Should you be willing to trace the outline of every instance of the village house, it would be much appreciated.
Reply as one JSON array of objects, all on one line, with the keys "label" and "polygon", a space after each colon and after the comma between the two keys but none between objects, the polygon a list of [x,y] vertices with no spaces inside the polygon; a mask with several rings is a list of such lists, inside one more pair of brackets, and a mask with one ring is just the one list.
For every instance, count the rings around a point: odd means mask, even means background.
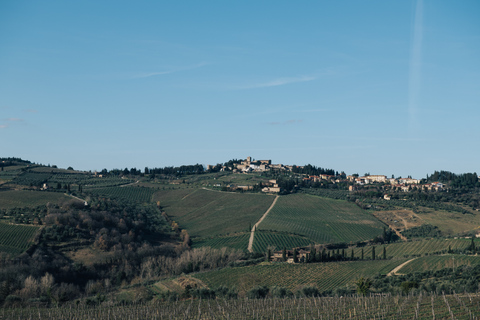
[{"label": "village house", "polygon": [[399,178],[398,181],[401,184],[419,184],[420,182],[421,181],[417,179],[407,178]]},{"label": "village house", "polygon": [[269,182],[270,186],[269,186],[262,188],[262,192],[269,193],[278,193],[282,190],[281,189],[278,185],[276,180],[269,180]]}]

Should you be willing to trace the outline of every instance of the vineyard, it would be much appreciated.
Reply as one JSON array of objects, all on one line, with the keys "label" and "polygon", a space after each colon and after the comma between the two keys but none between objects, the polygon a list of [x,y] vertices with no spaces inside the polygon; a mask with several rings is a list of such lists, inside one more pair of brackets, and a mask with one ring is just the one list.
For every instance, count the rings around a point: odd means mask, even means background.
[{"label": "vineyard", "polygon": [[372,239],[382,233],[384,225],[365,211],[359,208],[354,204],[345,201],[329,199],[310,195],[300,194],[294,194],[280,197],[275,206],[269,214],[259,226],[260,230],[272,230],[292,233],[308,237],[311,241],[316,243],[347,242]]},{"label": "vineyard", "polygon": [[53,175],[50,173],[42,173],[26,172],[19,175],[12,180],[13,183],[21,185],[32,186],[38,186],[48,181],[48,179]]},{"label": "vineyard", "polygon": [[141,203],[150,202],[155,191],[151,188],[139,187],[131,187],[128,186],[124,187],[118,187],[102,188],[88,189],[88,193],[90,193],[94,195],[99,196],[110,198],[119,198],[124,199],[135,202]]},{"label": "vineyard", "polygon": [[37,191],[25,191],[10,190],[8,191],[0,191],[0,208],[5,209],[9,209],[17,207],[34,207],[46,204],[50,202],[53,203],[57,203],[71,199],[71,198],[66,196],[62,193],[51,192]]},{"label": "vineyard", "polygon": [[[416,257],[431,254],[438,254],[447,253],[450,247],[453,250],[462,250],[468,247],[471,242],[466,239],[431,239],[427,240],[423,240],[407,242],[400,242],[389,244],[375,246],[376,254],[377,257],[382,255],[383,251],[383,247],[386,247],[387,258],[403,258]],[[367,246],[362,248],[355,248],[354,253],[355,257],[359,258],[363,249],[365,259],[372,257],[372,250],[373,246]],[[348,250],[348,254],[350,254],[350,250]]]},{"label": "vineyard", "polygon": [[251,227],[256,223],[269,207],[274,200],[273,196],[257,194],[247,194],[220,192],[200,189],[184,189],[167,192],[159,192],[153,197],[160,202],[162,207],[168,216],[180,224],[181,227],[187,229],[191,236],[204,237],[210,237],[214,235],[227,235],[233,233],[249,231]]},{"label": "vineyard", "polygon": [[30,247],[33,243],[34,238],[40,227],[31,226],[17,225],[12,225],[0,222],[0,252],[4,252],[11,255],[15,255],[19,254],[23,252]]},{"label": "vineyard", "polygon": [[400,274],[413,273],[422,270],[437,271],[446,268],[458,268],[459,266],[466,265],[468,266],[480,264],[480,256],[456,255],[446,255],[444,256],[430,256],[417,258],[406,265],[397,272],[402,273]]},{"label": "vineyard", "polygon": [[218,299],[211,300],[205,299],[178,300],[171,302],[156,301],[149,303],[127,305],[87,307],[82,305],[51,308],[29,308],[3,309],[1,316],[5,319],[79,319],[183,319],[187,320],[200,319],[236,319],[240,320],[257,319],[348,319],[356,320],[365,319],[478,319],[480,315],[480,294],[429,295],[387,296],[327,298],[323,297],[311,298],[279,299],[236,299],[232,300]]},{"label": "vineyard", "polygon": [[195,239],[192,246],[193,248],[202,247],[208,246],[216,249],[220,249],[224,247],[227,247],[246,251],[247,249],[250,233],[245,232],[245,233],[239,235],[227,236],[211,238]]},{"label": "vineyard", "polygon": [[368,261],[340,262],[301,264],[273,263],[267,263],[258,265],[242,267],[230,268],[195,274],[192,276],[207,284],[211,288],[215,288],[221,285],[232,287],[234,286],[240,290],[245,292],[258,285],[267,286],[280,286],[285,287],[291,290],[297,290],[304,286],[316,286],[321,292],[348,285],[353,285],[354,281],[362,276],[369,277],[379,274],[386,274],[398,265],[406,261],[399,259],[394,261],[390,260]]},{"label": "vineyard", "polygon": [[300,236],[283,233],[279,233],[257,230],[255,233],[253,245],[253,252],[266,252],[268,247],[273,247],[273,250],[281,250],[285,248],[289,250],[296,247],[308,246],[312,243],[309,239]]}]

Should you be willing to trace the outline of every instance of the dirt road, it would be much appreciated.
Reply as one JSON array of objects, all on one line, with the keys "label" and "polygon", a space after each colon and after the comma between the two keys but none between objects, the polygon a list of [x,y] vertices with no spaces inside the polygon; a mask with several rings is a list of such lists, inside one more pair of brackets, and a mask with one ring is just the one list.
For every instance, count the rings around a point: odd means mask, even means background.
[{"label": "dirt road", "polygon": [[248,249],[249,252],[253,252],[253,247],[254,233],[259,224],[261,223],[275,205],[279,197],[280,196],[276,196],[276,197],[269,208],[267,210],[260,219],[252,228],[249,240]]}]

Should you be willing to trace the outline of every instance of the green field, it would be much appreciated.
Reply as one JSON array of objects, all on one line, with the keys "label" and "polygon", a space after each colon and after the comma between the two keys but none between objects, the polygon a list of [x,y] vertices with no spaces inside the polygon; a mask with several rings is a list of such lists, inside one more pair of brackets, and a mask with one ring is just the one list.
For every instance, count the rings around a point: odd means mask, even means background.
[{"label": "green field", "polygon": [[211,288],[215,288],[221,285],[225,285],[228,287],[236,286],[240,291],[247,291],[256,285],[275,286],[282,286],[293,290],[297,290],[304,286],[314,285],[321,291],[331,290],[338,287],[349,285],[354,285],[354,281],[362,276],[371,277],[379,273],[385,274],[406,260],[398,260],[338,262],[322,263],[300,264],[274,263],[267,263],[244,267],[228,268],[191,275],[202,281]]},{"label": "green field", "polygon": [[150,188],[142,187],[127,186],[123,187],[116,187],[102,188],[88,189],[88,192],[94,195],[112,198],[119,198],[127,200],[141,203],[150,202],[155,191]]},{"label": "green field", "polygon": [[250,233],[246,231],[245,233],[237,235],[230,236],[226,236],[210,238],[196,239],[193,241],[192,248],[203,247],[208,246],[216,249],[220,249],[224,247],[227,247],[246,251],[247,249]]},{"label": "green field", "polygon": [[296,247],[303,247],[308,246],[313,242],[305,237],[289,234],[257,230],[254,237],[253,248],[252,248],[254,252],[266,252],[269,247],[273,247],[273,250],[281,250],[285,248],[289,250]]},{"label": "green field", "polygon": [[179,189],[177,190],[166,190],[157,192],[154,197],[154,201],[159,201],[166,214],[178,223],[189,232],[190,236],[203,238],[240,232],[245,232],[259,220],[274,200],[273,196],[249,193],[244,194],[240,193],[220,192],[201,189]]},{"label": "green field", "polygon": [[413,273],[419,271],[426,271],[424,270],[435,271],[440,270],[446,268],[456,268],[463,265],[474,266],[480,264],[480,256],[473,256],[453,254],[452,255],[434,256],[420,257],[410,262],[399,270],[398,273],[403,274],[409,273]]},{"label": "green field", "polygon": [[42,191],[29,191],[23,190],[19,191],[15,190],[10,190],[8,191],[0,191],[0,208],[5,209],[10,209],[16,207],[35,207],[41,205],[45,205],[50,202],[51,203],[57,203],[65,201],[72,199],[62,193]]},{"label": "green field", "polygon": [[281,196],[272,210],[259,226],[260,230],[271,230],[287,232],[308,237],[312,242],[319,243],[327,243],[352,242],[371,239],[382,234],[384,224],[354,204],[341,200],[336,200],[303,194],[292,194],[294,195]]},{"label": "green field", "polygon": [[[469,239],[425,239],[425,240],[391,243],[393,244],[379,245],[375,245],[375,252],[377,257],[382,255],[383,251],[383,247],[386,247],[387,258],[406,258],[416,256],[422,256],[426,254],[437,254],[446,253],[450,247],[453,250],[457,249],[462,250],[468,247],[471,243]],[[363,249],[365,258],[371,258],[372,246],[367,246],[362,248],[355,248],[354,251],[355,257],[360,258],[362,249]],[[346,251],[350,256],[350,248]]]},{"label": "green field", "polygon": [[11,255],[15,255],[19,254],[23,252],[30,247],[33,243],[34,238],[40,227],[33,226],[17,225],[13,225],[0,222],[0,251]]}]

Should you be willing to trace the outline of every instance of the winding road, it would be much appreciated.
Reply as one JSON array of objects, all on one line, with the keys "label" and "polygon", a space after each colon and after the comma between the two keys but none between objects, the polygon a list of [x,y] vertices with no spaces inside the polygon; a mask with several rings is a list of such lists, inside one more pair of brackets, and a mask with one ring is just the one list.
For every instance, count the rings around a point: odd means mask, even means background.
[{"label": "winding road", "polygon": [[250,236],[249,240],[248,249],[249,252],[253,252],[253,245],[254,235],[255,231],[258,226],[264,219],[275,205],[279,197],[278,195],[277,195],[271,205],[267,210],[256,224],[252,227]]}]

